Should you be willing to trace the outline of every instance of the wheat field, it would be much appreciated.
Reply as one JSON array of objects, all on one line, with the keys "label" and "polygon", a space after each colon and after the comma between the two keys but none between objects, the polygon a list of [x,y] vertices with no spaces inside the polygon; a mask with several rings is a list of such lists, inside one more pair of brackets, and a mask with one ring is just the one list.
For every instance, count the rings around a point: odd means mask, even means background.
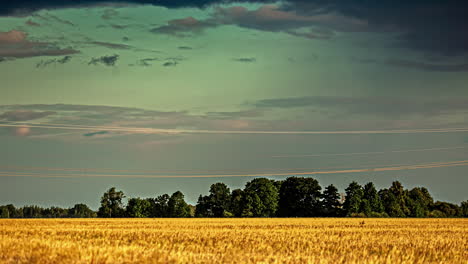
[{"label": "wheat field", "polygon": [[18,220],[8,219],[0,221],[0,263],[197,263],[468,263],[468,219],[315,219],[295,218],[291,219],[112,219],[40,219]]}]

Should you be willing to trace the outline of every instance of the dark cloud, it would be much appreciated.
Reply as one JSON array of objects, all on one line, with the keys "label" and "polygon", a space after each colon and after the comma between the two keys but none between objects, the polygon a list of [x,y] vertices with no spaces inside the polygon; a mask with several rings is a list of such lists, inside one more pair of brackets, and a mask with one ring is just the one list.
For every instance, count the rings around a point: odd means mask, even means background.
[{"label": "dark cloud", "polygon": [[120,44],[107,42],[96,41],[93,41],[89,42],[86,43],[90,44],[100,46],[112,49],[116,49],[125,50],[133,49],[133,47],[129,45],[124,44]]},{"label": "dark cloud", "polygon": [[38,63],[36,64],[36,68],[42,68],[50,65],[63,64],[70,62],[72,58],[72,56],[64,56],[63,58],[59,59],[42,60]]},{"label": "dark cloud", "polygon": [[49,111],[39,112],[27,110],[16,110],[12,111],[7,111],[0,115],[0,120],[13,121],[26,121],[31,120],[38,119],[52,115],[57,113],[54,111]]},{"label": "dark cloud", "polygon": [[119,58],[119,55],[111,55],[109,56],[104,56],[97,58],[92,58],[88,65],[95,65],[102,64],[106,66],[115,66]]},{"label": "dark cloud", "polygon": [[421,96],[417,98],[411,97],[351,97],[329,96],[309,96],[305,97],[296,97],[268,99],[260,100],[250,104],[257,108],[284,109],[288,109],[306,107],[324,109],[332,111],[350,114],[390,115],[406,115],[410,114],[437,115],[446,113],[463,112],[468,112],[468,98],[449,97],[445,98],[433,98]]},{"label": "dark cloud", "polygon": [[232,59],[235,61],[245,63],[253,63],[257,61],[256,58],[250,57],[246,58],[238,58]]},{"label": "dark cloud", "polygon": [[128,37],[122,37],[122,41],[130,41],[130,38]]},{"label": "dark cloud", "polygon": [[31,20],[28,20],[24,23],[29,26],[37,27],[41,26],[40,24]]},{"label": "dark cloud", "polygon": [[179,46],[178,49],[181,50],[191,50],[194,48],[187,46]]},{"label": "dark cloud", "polygon": [[420,70],[424,71],[439,72],[467,72],[468,70],[468,63],[454,64],[439,64],[419,62],[415,61],[403,60],[388,60],[384,63],[387,65],[393,66]]},{"label": "dark cloud", "polygon": [[98,135],[104,135],[110,133],[107,131],[97,131],[99,132],[95,132],[83,134],[83,136],[88,137],[92,137]]},{"label": "dark cloud", "polygon": [[146,59],[142,59],[137,62],[137,65],[141,66],[145,66],[146,67],[154,65],[152,63],[152,62],[157,61],[161,61],[161,59],[159,58],[144,58]]},{"label": "dark cloud", "polygon": [[206,29],[216,27],[219,25],[215,21],[211,20],[199,20],[192,17],[186,17],[188,18],[177,19],[171,20],[167,22],[167,25],[160,26],[155,28],[150,31],[158,34],[165,34],[174,36],[179,37],[188,37],[202,32]]},{"label": "dark cloud", "polygon": [[119,16],[119,12],[117,10],[113,9],[108,9],[104,10],[104,11],[101,17],[101,18],[105,20],[110,20],[115,18]]},{"label": "dark cloud", "polygon": [[40,56],[53,56],[70,55],[75,54],[80,52],[70,48],[63,49],[59,47],[54,44],[45,42],[29,41],[27,38],[27,33],[20,31],[16,30],[12,30],[7,32],[0,32],[0,57],[19,58],[24,58]]},{"label": "dark cloud", "polygon": [[164,63],[163,62],[162,66],[167,67],[173,67],[178,65],[179,63],[176,61],[168,61]]},{"label": "dark cloud", "polygon": [[465,33],[468,26],[468,2],[456,0],[416,0],[412,1],[396,0],[365,1],[359,0],[349,0],[345,1],[339,0],[290,0],[288,8],[305,15],[320,13],[325,13],[338,12],[346,16],[366,21],[371,26],[383,32],[388,31],[397,32],[401,33],[398,39],[400,45],[408,48],[421,51],[447,55],[467,54],[468,50],[468,34]]}]

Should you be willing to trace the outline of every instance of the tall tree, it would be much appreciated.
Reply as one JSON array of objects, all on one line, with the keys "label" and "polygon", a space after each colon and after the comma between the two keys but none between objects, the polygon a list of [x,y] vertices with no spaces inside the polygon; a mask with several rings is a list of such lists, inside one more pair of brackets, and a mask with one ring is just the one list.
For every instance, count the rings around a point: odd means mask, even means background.
[{"label": "tall tree", "polygon": [[341,198],[337,188],[332,184],[325,188],[322,196],[323,200],[322,202],[323,206],[323,216],[334,217],[340,216],[341,215],[340,210],[341,209],[340,198]]},{"label": "tall tree", "polygon": [[264,178],[256,178],[246,184],[243,194],[243,200],[244,206],[242,215],[246,216],[261,217],[269,217],[275,215],[278,207],[278,200],[279,196],[277,188],[274,181]]},{"label": "tall tree", "polygon": [[191,212],[190,208],[186,202],[185,202],[183,193],[179,191],[176,191],[176,192],[172,194],[168,202],[168,206],[169,216],[172,217],[189,217],[191,216]]},{"label": "tall tree", "polygon": [[230,190],[225,183],[216,183],[211,185],[210,189],[210,193],[209,197],[211,209],[212,212],[215,217],[222,217],[226,215],[224,214],[230,214],[229,209],[230,209],[231,195]]},{"label": "tall tree", "polygon": [[150,217],[169,217],[169,202],[170,196],[167,194],[163,194],[153,199],[149,199],[149,200],[151,204],[151,212]]},{"label": "tall tree", "polygon": [[364,196],[364,192],[362,186],[357,183],[358,182],[352,181],[349,185],[345,190],[346,196],[343,206],[345,213],[345,215],[350,216],[362,212],[361,208],[363,196]]},{"label": "tall tree", "polygon": [[[367,211],[378,213],[383,213],[384,211],[384,207],[377,190],[372,182],[368,182],[363,188],[363,199],[367,201],[369,208]],[[371,214],[367,213],[368,217]]]},{"label": "tall tree", "polygon": [[124,216],[124,212],[125,212],[123,205],[122,200],[125,196],[123,192],[121,191],[116,191],[115,187],[111,187],[107,192],[105,192],[101,198],[101,206],[98,211],[98,216],[101,217],[109,218],[116,217],[120,217]]},{"label": "tall tree", "polygon": [[240,189],[236,189],[232,191],[231,198],[231,206],[230,211],[233,215],[237,217],[241,217],[242,216],[243,206],[243,191]]},{"label": "tall tree", "polygon": [[299,217],[319,216],[322,210],[320,201],[321,195],[321,187],[318,182],[318,181],[312,178],[296,177],[289,177],[281,184],[281,188],[279,194],[279,208],[278,215],[288,217],[301,216]]}]

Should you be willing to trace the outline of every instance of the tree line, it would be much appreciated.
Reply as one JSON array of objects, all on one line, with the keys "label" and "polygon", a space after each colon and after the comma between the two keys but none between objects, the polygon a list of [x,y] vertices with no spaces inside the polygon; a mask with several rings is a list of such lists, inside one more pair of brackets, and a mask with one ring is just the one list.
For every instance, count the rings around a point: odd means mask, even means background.
[{"label": "tree line", "polygon": [[248,182],[243,189],[235,189],[231,191],[227,185],[220,182],[211,185],[208,195],[200,195],[195,206],[186,203],[182,192],[177,191],[171,195],[165,194],[152,198],[130,198],[124,205],[125,194],[114,187],[105,192],[101,198],[101,205],[96,213],[84,204],[77,204],[73,207],[66,209],[57,207],[43,208],[36,206],[26,206],[17,209],[12,205],[0,206],[0,218],[90,218],[94,217],[109,218],[126,217],[133,218],[156,217],[468,217],[468,201],[464,201],[459,205],[434,200],[428,190],[423,187],[416,187],[410,190],[404,188],[400,182],[396,181],[388,188],[377,190],[372,181],[363,186],[354,181],[349,184],[344,194],[340,194],[337,188],[332,184],[322,189],[318,181],[312,178],[304,177],[290,177],[285,180],[275,180],[264,178],[257,178]]}]

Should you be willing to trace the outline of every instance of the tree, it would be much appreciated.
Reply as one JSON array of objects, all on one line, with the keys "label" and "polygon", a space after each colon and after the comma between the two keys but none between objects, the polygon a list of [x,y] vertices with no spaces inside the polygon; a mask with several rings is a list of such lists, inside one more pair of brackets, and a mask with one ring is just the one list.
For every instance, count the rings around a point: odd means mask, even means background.
[{"label": "tree", "polygon": [[242,216],[243,206],[243,191],[240,189],[235,189],[234,191],[233,189],[231,196],[230,211],[233,215],[237,217],[241,217]]},{"label": "tree", "polygon": [[212,217],[214,216],[210,202],[210,197],[208,196],[204,196],[200,195],[197,201],[196,207],[195,210],[195,216],[198,217]]},{"label": "tree", "polygon": [[150,216],[153,217],[169,217],[169,201],[170,197],[168,194],[164,194],[159,196],[154,199],[149,199],[151,206],[152,207]]},{"label": "tree", "polygon": [[296,177],[289,177],[281,184],[281,188],[279,192],[279,208],[278,215],[288,217],[302,217],[319,216],[322,210],[320,201],[321,195],[321,187],[318,182],[318,181],[312,178]]},{"label": "tree", "polygon": [[438,201],[434,204],[434,209],[435,211],[439,211],[444,214],[445,217],[458,217],[462,215],[460,208],[457,205],[446,202],[442,202]]},{"label": "tree", "polygon": [[183,193],[179,191],[176,191],[176,192],[172,194],[168,202],[168,207],[169,217],[189,217],[191,216],[190,212],[190,208],[185,201]]},{"label": "tree", "polygon": [[466,201],[461,202],[461,207],[460,205],[461,212],[463,217],[468,217],[468,200]]},{"label": "tree", "polygon": [[221,217],[223,216],[229,211],[231,199],[231,195],[230,190],[225,183],[216,183],[211,185],[209,198],[211,210],[212,211],[214,216],[217,217]]},{"label": "tree", "polygon": [[74,207],[70,208],[68,211],[68,216],[74,218],[91,218],[96,217],[96,213],[89,208],[86,204],[75,204]]},{"label": "tree", "polygon": [[140,218],[149,217],[151,214],[151,203],[150,201],[146,199],[136,198],[132,198],[128,200],[128,203],[126,209],[126,216],[129,217]]},{"label": "tree", "polygon": [[416,187],[409,191],[408,194],[406,203],[409,210],[409,216],[414,217],[424,217],[429,216],[430,210],[433,206],[433,199],[426,188]]},{"label": "tree", "polygon": [[340,212],[340,205],[341,207],[340,200],[340,194],[338,193],[338,189],[332,184],[328,186],[327,186],[324,191],[322,196],[323,200],[322,202],[323,206],[323,215],[325,216],[332,217],[336,217],[341,215]]},{"label": "tree", "polygon": [[275,184],[275,181],[264,178],[256,178],[246,184],[243,194],[243,203],[244,205],[242,214],[245,216],[262,217],[270,217],[275,215],[278,207],[278,199],[279,197],[278,190]]},{"label": "tree", "polygon": [[[367,216],[370,216],[372,212],[377,213],[383,213],[384,211],[384,207],[377,190],[372,182],[368,182],[363,188],[363,199],[366,200],[369,208],[365,210],[361,210],[366,213]],[[364,207],[367,207],[366,202],[364,202]]]},{"label": "tree", "polygon": [[10,218],[10,214],[8,208],[5,206],[0,206],[0,218]]},{"label": "tree", "polygon": [[344,201],[343,207],[345,212],[344,212],[346,216],[351,216],[359,213],[363,211],[361,210],[362,206],[362,201],[364,194],[363,187],[356,182],[354,181],[349,184],[349,185],[345,190],[346,196],[345,203]]},{"label": "tree", "polygon": [[101,198],[101,206],[98,211],[98,216],[101,217],[109,218],[116,217],[121,217],[123,216],[125,211],[123,206],[122,199],[125,197],[123,192],[121,191],[116,191],[115,187],[111,187],[107,192],[105,192]]}]

